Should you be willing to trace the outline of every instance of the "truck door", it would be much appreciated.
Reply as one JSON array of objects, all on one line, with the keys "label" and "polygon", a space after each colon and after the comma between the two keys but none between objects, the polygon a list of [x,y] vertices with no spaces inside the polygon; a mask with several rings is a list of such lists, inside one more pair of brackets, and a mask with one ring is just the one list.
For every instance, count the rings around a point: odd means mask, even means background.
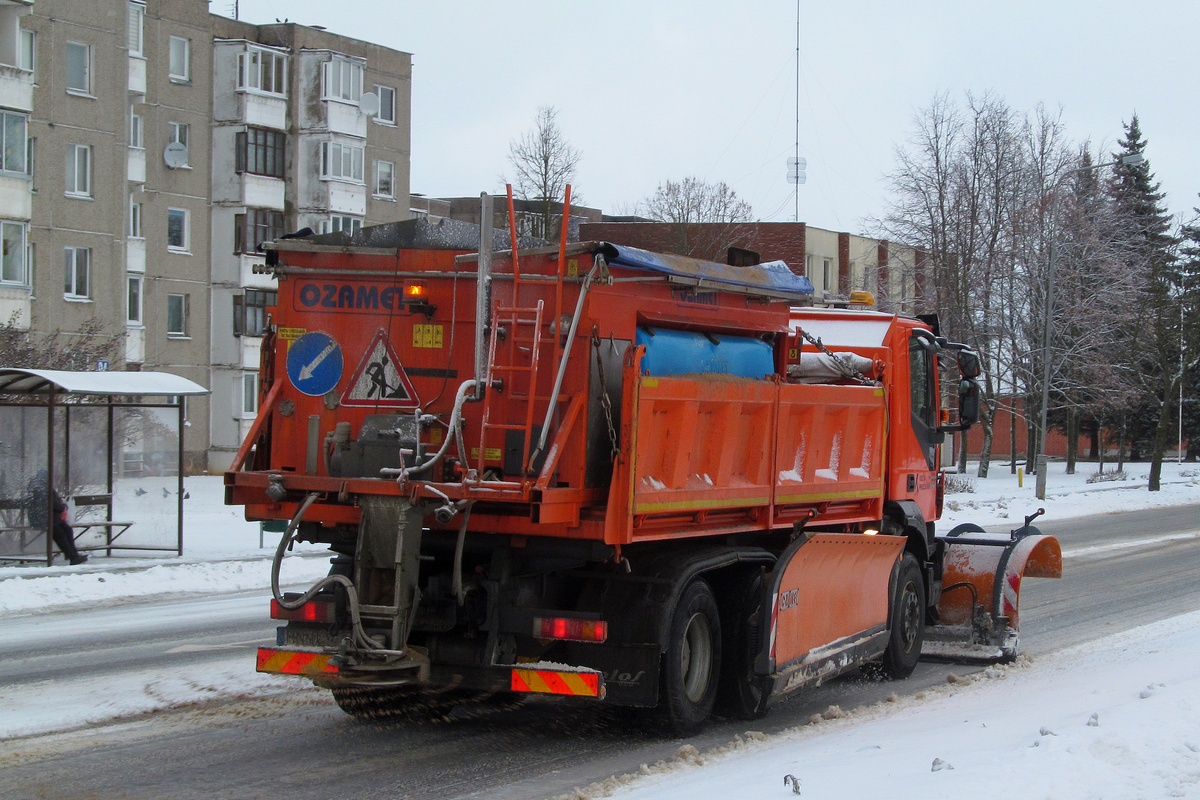
[{"label": "truck door", "polygon": [[938,449],[945,435],[938,431],[936,344],[918,331],[912,335],[909,346],[911,407],[911,423],[918,443],[925,457],[929,470],[938,469]]}]

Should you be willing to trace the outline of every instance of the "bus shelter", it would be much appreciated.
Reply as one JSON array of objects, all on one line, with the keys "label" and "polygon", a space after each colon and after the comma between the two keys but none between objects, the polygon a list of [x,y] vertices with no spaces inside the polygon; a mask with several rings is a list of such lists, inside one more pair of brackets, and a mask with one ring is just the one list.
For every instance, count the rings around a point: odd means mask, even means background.
[{"label": "bus shelter", "polygon": [[[71,522],[80,552],[130,550],[183,552],[184,457],[185,397],[209,393],[204,387],[177,375],[157,372],[80,372],[53,370],[0,368],[0,561],[53,563],[55,547],[47,529],[54,516],[54,499],[56,492],[74,508],[77,517]],[[140,506],[161,516],[173,494],[176,517],[173,534],[139,542],[135,533],[140,520],[119,518],[114,511],[136,516],[115,503],[114,484],[119,476],[157,476],[161,495]],[[45,511],[31,509],[31,503],[45,501]],[[174,477],[174,492],[161,478]],[[145,488],[136,487],[138,495],[149,495]],[[30,491],[36,482],[41,491]]]}]

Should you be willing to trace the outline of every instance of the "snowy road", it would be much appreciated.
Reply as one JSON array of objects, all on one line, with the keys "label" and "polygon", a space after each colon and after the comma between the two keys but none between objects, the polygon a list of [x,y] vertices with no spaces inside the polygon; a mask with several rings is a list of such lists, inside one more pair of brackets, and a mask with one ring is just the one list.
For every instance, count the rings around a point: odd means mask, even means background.
[{"label": "snowy road", "polygon": [[0,630],[0,681],[6,688],[26,683],[53,680],[65,682],[104,675],[112,675],[131,668],[169,671],[203,662],[235,657],[252,658],[253,648],[274,642],[274,622],[266,617],[270,595],[257,592],[161,602],[114,608],[59,612],[52,615],[19,617],[5,621]]},{"label": "snowy road", "polygon": [[[300,688],[284,693],[253,683],[251,642],[271,629],[261,594],[185,604],[149,605],[87,612],[88,638],[107,644],[81,647],[74,633],[48,621],[7,620],[0,635],[0,674],[9,675],[13,642],[25,647],[18,658],[45,659],[51,649],[60,656],[73,651],[81,670],[96,671],[53,682],[40,667],[3,702],[27,700],[55,712],[45,692],[127,693],[135,686],[147,694],[147,709],[185,683],[216,699],[180,711],[72,733],[29,738],[0,744],[1,797],[59,796],[154,797],[377,796],[382,784],[390,797],[521,798],[549,796],[674,755],[680,743],[660,738],[605,709],[572,707],[569,713],[553,702],[530,703],[524,708],[434,726],[364,725],[349,720],[319,691]],[[1043,524],[1043,530],[1060,535],[1068,560],[1062,581],[1029,581],[1023,594],[1024,648],[1036,656],[1200,607],[1200,542],[1196,506]],[[835,703],[846,710],[875,702],[895,691],[907,695],[944,682],[949,666],[923,662],[914,678],[899,684],[875,684],[845,679],[785,702],[754,728],[769,733],[795,726]],[[689,741],[702,751],[727,742],[746,725],[726,722]],[[123,673],[119,664],[142,660],[133,641],[151,640],[141,655],[162,659],[160,666]],[[249,700],[221,702],[242,685],[257,687]],[[140,630],[130,637],[129,621]],[[0,677],[7,690],[13,678]]]}]

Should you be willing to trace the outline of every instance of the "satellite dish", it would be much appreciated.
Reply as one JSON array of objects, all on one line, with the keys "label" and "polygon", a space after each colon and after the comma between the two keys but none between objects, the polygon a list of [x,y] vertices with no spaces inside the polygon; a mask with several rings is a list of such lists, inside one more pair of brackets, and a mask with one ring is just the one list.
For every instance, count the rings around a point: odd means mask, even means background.
[{"label": "satellite dish", "polygon": [[359,111],[369,117],[377,115],[380,109],[380,103],[379,96],[372,92],[367,92],[362,95],[358,104]]},{"label": "satellite dish", "polygon": [[178,142],[171,142],[165,148],[163,154],[163,160],[167,167],[171,169],[187,166],[188,162],[188,150],[186,145]]}]

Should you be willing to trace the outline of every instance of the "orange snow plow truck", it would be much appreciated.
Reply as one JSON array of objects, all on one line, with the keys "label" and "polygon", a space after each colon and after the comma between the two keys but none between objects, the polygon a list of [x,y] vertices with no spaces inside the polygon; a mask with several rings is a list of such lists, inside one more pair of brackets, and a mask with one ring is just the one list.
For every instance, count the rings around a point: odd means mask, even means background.
[{"label": "orange snow plow truck", "polygon": [[[755,718],[779,697],[862,666],[905,678],[925,651],[956,645],[986,659],[1016,654],[1021,578],[1061,575],[1060,544],[1029,525],[999,537],[972,526],[936,533],[945,488],[939,449],[946,433],[970,427],[979,412],[978,357],[939,336],[936,323],[866,310],[812,308],[812,285],[781,262],[735,267],[597,242],[502,251],[491,228],[414,220],[339,234],[283,239],[268,247],[267,267],[279,281],[262,348],[260,411],[225,479],[227,503],[245,506],[247,519],[287,523],[274,560],[272,617],[283,621],[276,646],[258,650],[259,671],[302,676],[327,689],[351,715],[400,713],[411,704],[544,692],[654,710],[679,734],[697,730],[711,714]],[[301,594],[279,591],[280,561],[294,540],[327,544],[333,553],[329,575]],[[959,397],[943,410],[938,371],[948,365]]]}]

